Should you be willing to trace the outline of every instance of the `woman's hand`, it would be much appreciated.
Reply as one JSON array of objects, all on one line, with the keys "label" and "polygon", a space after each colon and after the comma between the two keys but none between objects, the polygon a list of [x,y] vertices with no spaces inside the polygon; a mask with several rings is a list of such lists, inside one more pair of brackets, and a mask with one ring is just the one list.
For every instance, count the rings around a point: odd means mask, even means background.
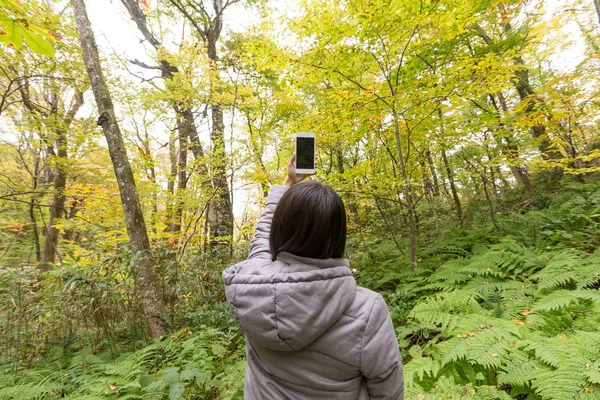
[{"label": "woman's hand", "polygon": [[[283,185],[291,187],[299,183],[310,176],[315,174],[300,174],[296,173],[295,160],[296,162],[296,153],[294,153],[290,159],[288,165],[288,174],[284,180]],[[316,158],[315,161],[316,164]]]}]

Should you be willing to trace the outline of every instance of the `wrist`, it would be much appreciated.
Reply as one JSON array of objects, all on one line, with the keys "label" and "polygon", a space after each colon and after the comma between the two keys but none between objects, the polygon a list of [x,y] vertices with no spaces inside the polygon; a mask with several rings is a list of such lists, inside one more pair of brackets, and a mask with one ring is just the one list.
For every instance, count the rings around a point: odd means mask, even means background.
[{"label": "wrist", "polygon": [[282,185],[286,186],[291,187],[295,184],[292,179],[288,176],[287,175],[282,184]]}]

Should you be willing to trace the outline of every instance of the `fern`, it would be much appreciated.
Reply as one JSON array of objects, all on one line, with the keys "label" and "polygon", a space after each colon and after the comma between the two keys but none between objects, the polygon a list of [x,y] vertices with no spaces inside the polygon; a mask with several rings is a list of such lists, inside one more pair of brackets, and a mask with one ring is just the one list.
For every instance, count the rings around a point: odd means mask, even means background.
[{"label": "fern", "polygon": [[441,330],[445,332],[452,332],[464,314],[477,314],[483,310],[477,301],[477,294],[456,291],[454,292],[441,294],[434,298],[428,299],[424,302],[417,304],[410,313],[408,317],[416,318],[426,324],[432,324],[441,325]]},{"label": "fern", "polygon": [[535,372],[545,368],[544,365],[533,359],[531,359],[527,353],[518,349],[516,349],[509,352],[505,359],[503,364],[499,370],[498,375],[498,384],[505,385],[509,385],[512,387],[519,387],[525,389],[530,387],[532,376]]},{"label": "fern", "polygon": [[595,302],[600,302],[600,295],[597,290],[590,290],[583,289],[579,290],[558,290],[553,292],[548,295],[543,297],[535,303],[532,309],[536,311],[542,311],[557,310],[566,308],[582,300],[589,300]]}]

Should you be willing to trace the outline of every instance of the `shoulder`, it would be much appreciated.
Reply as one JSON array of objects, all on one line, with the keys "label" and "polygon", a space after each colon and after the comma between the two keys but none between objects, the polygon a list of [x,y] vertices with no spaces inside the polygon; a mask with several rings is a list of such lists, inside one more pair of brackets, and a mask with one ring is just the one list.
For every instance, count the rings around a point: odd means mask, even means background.
[{"label": "shoulder", "polygon": [[[234,276],[250,276],[254,275],[271,276],[281,271],[282,263],[265,258],[251,258],[243,261],[230,267],[223,271],[223,277],[226,284],[234,283]],[[236,282],[239,279],[235,279]]]},{"label": "shoulder", "polygon": [[373,313],[380,313],[384,312],[387,313],[387,307],[383,298],[379,293],[363,287],[357,286],[354,301],[346,311],[344,315],[362,320],[366,323]]}]

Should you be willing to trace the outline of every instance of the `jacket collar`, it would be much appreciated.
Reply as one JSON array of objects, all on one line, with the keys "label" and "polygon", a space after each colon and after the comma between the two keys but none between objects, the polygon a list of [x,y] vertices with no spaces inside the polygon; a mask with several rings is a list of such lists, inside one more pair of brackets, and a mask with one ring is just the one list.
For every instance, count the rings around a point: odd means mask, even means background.
[{"label": "jacket collar", "polygon": [[325,268],[329,268],[343,266],[349,267],[349,262],[347,259],[341,258],[315,259],[314,258],[302,257],[286,252],[281,252],[277,255],[276,259],[284,262],[288,264],[303,264],[307,265],[314,266],[321,269]]}]

